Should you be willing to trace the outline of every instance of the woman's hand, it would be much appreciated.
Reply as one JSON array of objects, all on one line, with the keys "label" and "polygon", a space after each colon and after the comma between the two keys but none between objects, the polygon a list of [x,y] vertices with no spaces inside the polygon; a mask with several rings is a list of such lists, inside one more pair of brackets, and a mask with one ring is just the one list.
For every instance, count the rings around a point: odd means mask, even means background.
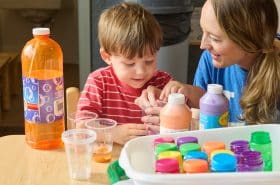
[{"label": "woman's hand", "polygon": [[114,128],[113,133],[113,140],[114,142],[122,145],[124,144],[131,139],[141,136],[143,136],[148,135],[148,131],[146,125],[142,124],[127,123],[125,124],[118,125]]},{"label": "woman's hand", "polygon": [[156,106],[157,105],[157,101],[155,101],[159,98],[161,91],[161,90],[156,87],[152,86],[148,86],[146,90],[145,88],[142,92],[141,96],[135,99],[135,104],[136,104],[142,108],[143,110],[146,107],[152,106]]},{"label": "woman's hand", "polygon": [[167,101],[168,97],[169,94],[174,93],[181,93],[185,95],[187,98],[188,94],[188,90],[187,85],[178,81],[170,81],[170,82],[166,84],[161,93],[159,99],[165,101]]}]

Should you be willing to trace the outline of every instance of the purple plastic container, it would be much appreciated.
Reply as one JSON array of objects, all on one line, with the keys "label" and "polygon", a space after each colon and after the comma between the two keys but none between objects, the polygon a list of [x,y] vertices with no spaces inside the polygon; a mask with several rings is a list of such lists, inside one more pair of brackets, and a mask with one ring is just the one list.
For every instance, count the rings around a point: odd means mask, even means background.
[{"label": "purple plastic container", "polygon": [[223,89],[222,85],[216,84],[208,84],[207,88],[207,92],[201,97],[200,102],[200,122],[200,129],[209,129],[214,128],[227,127],[228,125],[228,100],[223,94]]},{"label": "purple plastic container", "polygon": [[264,165],[261,153],[256,151],[246,151],[242,153],[243,159],[242,163],[237,165],[237,171],[241,172],[250,171],[263,171],[263,165]]},{"label": "purple plastic container", "polygon": [[237,158],[237,163],[238,165],[242,163],[243,159],[243,157],[242,153],[246,151],[247,151],[251,150],[249,148],[249,142],[245,140],[236,140],[230,143],[230,150],[235,153],[235,154]]}]

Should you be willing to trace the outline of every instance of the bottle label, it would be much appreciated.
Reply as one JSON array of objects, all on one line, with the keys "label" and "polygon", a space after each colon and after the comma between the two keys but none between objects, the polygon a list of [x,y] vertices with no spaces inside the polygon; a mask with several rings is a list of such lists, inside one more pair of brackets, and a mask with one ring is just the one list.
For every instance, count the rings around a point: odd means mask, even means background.
[{"label": "bottle label", "polygon": [[63,119],[64,115],[64,92],[63,77],[56,78],[45,80],[39,80],[35,78],[29,78],[23,77],[23,88],[24,110],[24,115],[25,119],[31,122],[36,123],[51,123]]},{"label": "bottle label", "polygon": [[190,129],[185,128],[187,129],[172,129],[166,128],[162,126],[160,126],[160,134],[172,133],[179,132],[187,131]]},{"label": "bottle label", "polygon": [[200,129],[206,129],[217,128],[226,127],[228,124],[228,112],[229,111],[225,112],[221,115],[212,115],[201,113],[200,114]]}]

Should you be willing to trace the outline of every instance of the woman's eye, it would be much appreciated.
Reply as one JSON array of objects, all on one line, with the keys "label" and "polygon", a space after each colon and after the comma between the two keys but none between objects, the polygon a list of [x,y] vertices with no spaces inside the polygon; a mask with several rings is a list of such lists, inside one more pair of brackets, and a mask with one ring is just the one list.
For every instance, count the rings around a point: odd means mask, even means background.
[{"label": "woman's eye", "polygon": [[153,64],[154,61],[152,60],[147,60],[146,63],[148,65]]},{"label": "woman's eye", "polygon": [[209,38],[213,41],[215,42],[219,42],[220,40],[214,37],[210,36]]}]

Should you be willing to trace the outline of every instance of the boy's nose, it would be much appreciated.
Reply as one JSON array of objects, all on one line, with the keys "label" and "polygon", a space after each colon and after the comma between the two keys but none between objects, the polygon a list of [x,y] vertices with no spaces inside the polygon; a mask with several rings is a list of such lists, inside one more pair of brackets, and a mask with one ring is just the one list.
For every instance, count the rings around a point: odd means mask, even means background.
[{"label": "boy's nose", "polygon": [[137,74],[144,74],[146,71],[146,66],[144,65],[140,65],[136,66],[136,71],[135,69],[136,73]]}]

